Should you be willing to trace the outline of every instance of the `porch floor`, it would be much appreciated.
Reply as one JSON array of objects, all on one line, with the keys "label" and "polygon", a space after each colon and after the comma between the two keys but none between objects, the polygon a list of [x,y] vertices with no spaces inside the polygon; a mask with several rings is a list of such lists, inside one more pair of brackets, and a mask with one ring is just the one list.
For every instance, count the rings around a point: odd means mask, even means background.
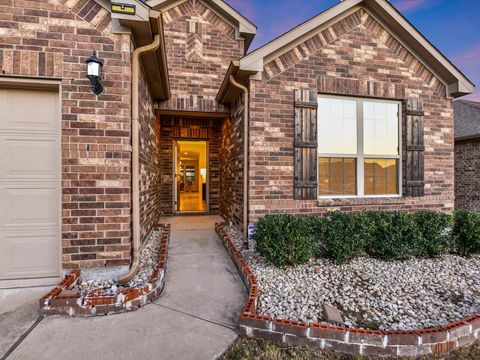
[{"label": "porch floor", "polygon": [[[91,358],[114,359],[216,359],[237,337],[238,318],[247,296],[244,286],[214,230],[214,223],[223,219],[216,216],[162,218],[159,222],[170,223],[172,227],[168,258],[166,285],[162,294],[157,301],[134,312],[112,316],[89,318],[47,318],[41,321],[10,356],[9,359],[35,359],[66,358],[71,360]],[[65,334],[75,334],[74,336],[65,338]]]}]

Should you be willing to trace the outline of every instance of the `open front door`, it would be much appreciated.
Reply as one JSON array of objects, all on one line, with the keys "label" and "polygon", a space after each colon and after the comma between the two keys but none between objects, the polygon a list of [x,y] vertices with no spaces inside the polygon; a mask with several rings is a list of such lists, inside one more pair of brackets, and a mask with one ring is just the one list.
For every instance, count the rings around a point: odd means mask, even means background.
[{"label": "open front door", "polygon": [[174,212],[208,212],[208,145],[206,141],[194,140],[179,140],[174,142],[173,160],[174,196]]},{"label": "open front door", "polygon": [[180,206],[179,202],[180,200],[179,194],[180,178],[180,168],[179,145],[177,141],[174,141],[174,149],[173,153],[174,159],[173,163],[174,169],[173,168],[174,176],[174,210],[175,212],[179,210]]}]

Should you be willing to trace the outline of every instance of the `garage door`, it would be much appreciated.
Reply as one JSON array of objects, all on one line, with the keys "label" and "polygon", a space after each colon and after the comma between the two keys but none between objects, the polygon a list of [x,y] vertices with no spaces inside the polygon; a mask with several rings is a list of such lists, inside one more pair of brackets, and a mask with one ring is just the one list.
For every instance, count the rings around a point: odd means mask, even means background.
[{"label": "garage door", "polygon": [[19,280],[58,277],[60,266],[60,143],[59,98],[57,91],[8,89],[0,87],[0,281],[9,280],[22,284]]}]

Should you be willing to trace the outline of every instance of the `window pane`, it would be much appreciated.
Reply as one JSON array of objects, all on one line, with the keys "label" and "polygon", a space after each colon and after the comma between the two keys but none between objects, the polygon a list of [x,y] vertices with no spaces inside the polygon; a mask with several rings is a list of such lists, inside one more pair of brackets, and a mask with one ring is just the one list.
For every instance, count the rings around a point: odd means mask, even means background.
[{"label": "window pane", "polygon": [[352,158],[328,158],[322,157],[318,159],[319,185],[319,193],[321,196],[330,195],[356,195],[357,191],[356,172],[356,159]]},{"label": "window pane", "polygon": [[318,120],[318,150],[320,154],[356,154],[357,152],[356,100],[349,100],[325,98],[319,97]]},{"label": "window pane", "polygon": [[399,124],[398,115],[398,104],[366,101],[363,105],[364,115],[364,153],[371,155],[399,155],[399,139],[398,128]]},{"label": "window pane", "polygon": [[365,169],[364,180],[365,190],[364,188],[365,195],[398,195],[398,159],[365,159],[364,168]]}]

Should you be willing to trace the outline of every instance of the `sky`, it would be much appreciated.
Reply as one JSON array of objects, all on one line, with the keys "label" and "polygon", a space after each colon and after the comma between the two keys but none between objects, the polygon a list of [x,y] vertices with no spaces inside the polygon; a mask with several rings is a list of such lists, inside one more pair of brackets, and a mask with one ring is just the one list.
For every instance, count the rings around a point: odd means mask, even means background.
[{"label": "sky", "polygon": [[[480,0],[391,0],[394,6],[433,44],[467,76],[476,86],[475,93],[462,99],[480,101]],[[250,51],[260,46],[337,3],[341,0],[225,0],[229,4],[240,12],[258,27],[257,34],[251,47]]]}]

